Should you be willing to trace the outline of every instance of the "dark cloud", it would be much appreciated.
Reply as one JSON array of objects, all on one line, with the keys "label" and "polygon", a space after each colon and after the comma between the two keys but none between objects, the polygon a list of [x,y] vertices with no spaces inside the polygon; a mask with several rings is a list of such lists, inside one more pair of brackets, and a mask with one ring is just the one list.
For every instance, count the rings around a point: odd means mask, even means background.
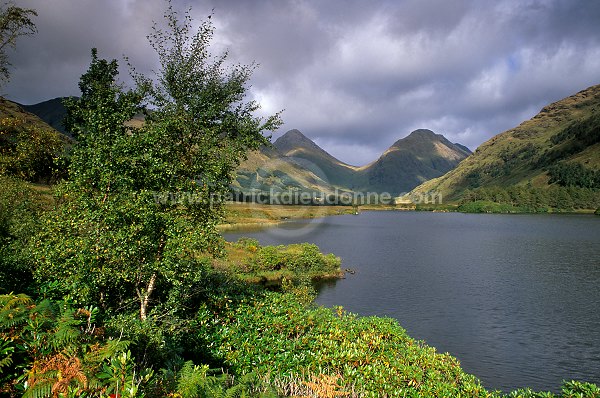
[{"label": "dark cloud", "polygon": [[[407,0],[403,1],[315,0],[219,0],[191,1],[173,0],[174,7],[181,12],[191,6],[194,18],[203,19],[212,13],[217,30],[214,43],[218,52],[229,49],[232,60],[247,64],[255,61],[261,65],[253,77],[251,95],[262,103],[265,115],[284,109],[285,126],[275,137],[292,128],[298,128],[337,157],[354,164],[366,164],[396,141],[417,128],[429,128],[473,149],[492,136],[516,125],[535,114],[542,106],[600,82],[600,3],[596,0]],[[126,53],[140,72],[148,73],[156,67],[156,59],[146,40],[153,21],[160,21],[166,4],[163,0],[56,0],[50,1],[20,0],[17,4],[37,9],[39,35],[21,40],[12,58],[15,68],[11,83],[3,89],[9,98],[25,103],[32,103],[58,96],[77,94],[77,79],[88,66],[90,47],[98,47],[103,57],[120,59]]]}]

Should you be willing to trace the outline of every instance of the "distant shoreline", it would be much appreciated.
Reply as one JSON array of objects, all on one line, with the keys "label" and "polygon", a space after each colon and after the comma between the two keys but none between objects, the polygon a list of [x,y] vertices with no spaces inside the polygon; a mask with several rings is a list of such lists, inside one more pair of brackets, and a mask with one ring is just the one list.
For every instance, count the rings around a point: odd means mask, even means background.
[{"label": "distant shoreline", "polygon": [[[309,219],[319,218],[337,215],[346,215],[355,214],[356,209],[351,206],[314,206],[292,205],[274,205],[236,202],[230,202],[225,205],[226,213],[225,221],[218,226],[219,232],[251,231],[277,226],[292,220]],[[411,209],[402,208],[389,205],[367,205],[358,207],[358,212],[369,211],[400,211],[423,212],[453,212],[467,214],[559,214],[563,215],[572,214],[579,214],[594,215],[595,209],[586,209],[564,210],[548,209],[548,211],[526,211],[517,208],[504,211],[497,211],[481,209],[477,211],[460,211],[458,205],[453,204]]]}]

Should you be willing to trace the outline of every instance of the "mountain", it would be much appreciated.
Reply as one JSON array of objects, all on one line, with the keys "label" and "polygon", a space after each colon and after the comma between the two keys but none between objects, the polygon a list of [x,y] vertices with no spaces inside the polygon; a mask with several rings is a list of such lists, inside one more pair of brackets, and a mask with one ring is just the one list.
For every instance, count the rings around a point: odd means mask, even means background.
[{"label": "mountain", "polygon": [[6,99],[0,96],[0,118],[5,119],[9,119],[19,121],[10,125],[10,127],[6,126],[2,126],[2,132],[8,137],[27,129],[35,128],[50,131],[56,133],[56,130],[33,112],[29,112],[26,108],[19,104]]},{"label": "mountain", "polygon": [[418,185],[432,178],[441,176],[454,168],[471,153],[465,146],[453,144],[441,135],[425,129],[419,129],[404,138],[397,141],[374,162],[357,170],[355,181],[355,189],[359,191],[371,191],[378,192],[387,191],[395,195],[408,192]]},{"label": "mountain", "polygon": [[337,159],[325,151],[299,131],[295,129],[287,132],[276,140],[273,145],[281,157],[289,158],[306,170],[309,170],[334,187],[344,190],[350,190],[353,184],[355,171],[359,168],[347,164]]},{"label": "mountain", "polygon": [[39,103],[31,105],[21,105],[22,108],[27,111],[36,115],[45,122],[61,133],[66,134],[65,127],[64,129],[63,121],[66,115],[66,109],[63,104],[64,97],[59,97]]},{"label": "mountain", "polygon": [[237,170],[237,176],[233,184],[233,188],[246,194],[267,193],[278,193],[294,191],[312,194],[334,194],[336,190],[323,176],[319,171],[315,172],[300,160],[281,155],[276,148],[270,147],[250,152],[246,160],[242,161]]},{"label": "mountain", "polygon": [[536,116],[514,128],[497,135],[483,144],[457,167],[443,176],[426,182],[416,188],[412,193],[419,194],[433,191],[441,193],[444,199],[453,200],[460,198],[466,189],[501,187],[527,186],[545,189],[558,185],[576,187],[599,188],[600,180],[594,180],[594,175],[600,176],[600,85],[596,85],[571,96],[544,107]]},{"label": "mountain", "polygon": [[[238,174],[238,182],[242,188],[252,184],[256,186],[265,183],[265,175],[270,178],[269,182],[280,188],[286,184],[297,189],[303,186],[313,190],[324,189],[323,192],[345,191],[368,192],[388,192],[394,195],[407,192],[425,180],[442,175],[456,166],[459,162],[471,153],[467,148],[451,143],[441,135],[436,134],[429,130],[418,130],[395,143],[376,161],[362,167],[352,166],[337,159],[325,151],[298,130],[290,130],[275,141],[270,152],[263,151],[259,154],[251,154],[252,161],[243,163]],[[280,175],[266,174],[265,169],[276,169]],[[256,164],[258,159],[262,159],[263,165]],[[303,185],[302,181],[308,181],[309,185]]]}]

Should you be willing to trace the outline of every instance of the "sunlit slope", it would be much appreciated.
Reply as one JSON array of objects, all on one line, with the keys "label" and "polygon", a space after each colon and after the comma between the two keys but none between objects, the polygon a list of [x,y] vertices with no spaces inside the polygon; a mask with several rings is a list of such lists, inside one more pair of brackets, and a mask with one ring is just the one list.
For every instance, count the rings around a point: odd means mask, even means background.
[{"label": "sunlit slope", "polygon": [[548,169],[559,164],[579,164],[586,169],[595,170],[600,169],[600,85],[596,85],[571,96],[544,107],[536,116],[514,128],[497,135],[483,144],[469,157],[464,160],[454,169],[441,177],[425,182],[412,191],[417,194],[432,191],[440,192],[446,200],[458,199],[466,189],[497,186],[502,187],[530,184],[536,187],[549,187]]},{"label": "sunlit slope", "polygon": [[345,163],[337,159],[321,148],[315,143],[304,135],[299,131],[294,129],[287,132],[276,140],[273,145],[280,155],[291,159],[302,168],[318,176],[332,186],[344,190],[351,190],[353,186],[354,177],[357,167]]},{"label": "sunlit slope", "polygon": [[333,186],[338,188],[364,192],[389,192],[394,194],[405,193],[424,181],[442,175],[453,168],[471,152],[465,147],[452,143],[442,136],[431,131],[422,129],[414,131],[406,137],[397,141],[375,161],[365,166],[360,167],[352,166],[340,161],[319,147],[297,130],[291,130],[275,141],[274,145],[281,155],[291,158],[304,168],[319,176]]},{"label": "sunlit slope", "polygon": [[288,191],[295,191],[313,193],[323,193],[330,194],[334,193],[336,188],[323,178],[322,174],[317,171],[312,171],[310,167],[306,167],[292,158],[281,156],[274,148],[262,148],[261,150],[250,152],[247,159],[241,163],[237,170],[237,175],[233,185],[234,188],[248,194],[255,192],[276,193]]}]

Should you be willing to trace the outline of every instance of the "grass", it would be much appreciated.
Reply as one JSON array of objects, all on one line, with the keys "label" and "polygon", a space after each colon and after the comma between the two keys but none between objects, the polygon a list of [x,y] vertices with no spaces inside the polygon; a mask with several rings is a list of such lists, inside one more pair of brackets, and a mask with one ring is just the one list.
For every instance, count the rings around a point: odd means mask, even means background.
[{"label": "grass", "polygon": [[213,259],[213,268],[220,270],[224,270],[234,274],[245,282],[269,285],[281,285],[284,280],[302,280],[335,279],[343,276],[340,258],[332,254],[323,254],[316,245],[305,243],[274,246],[260,246],[257,240],[248,238],[242,238],[234,243],[227,242],[225,247],[227,254],[224,259]]},{"label": "grass", "polygon": [[352,207],[346,206],[314,206],[292,205],[274,205],[251,203],[228,202],[225,207],[225,222],[218,227],[222,231],[233,230],[243,228],[261,228],[265,226],[273,226],[285,221],[293,219],[302,219],[323,217],[333,215],[350,214],[354,213]]}]

